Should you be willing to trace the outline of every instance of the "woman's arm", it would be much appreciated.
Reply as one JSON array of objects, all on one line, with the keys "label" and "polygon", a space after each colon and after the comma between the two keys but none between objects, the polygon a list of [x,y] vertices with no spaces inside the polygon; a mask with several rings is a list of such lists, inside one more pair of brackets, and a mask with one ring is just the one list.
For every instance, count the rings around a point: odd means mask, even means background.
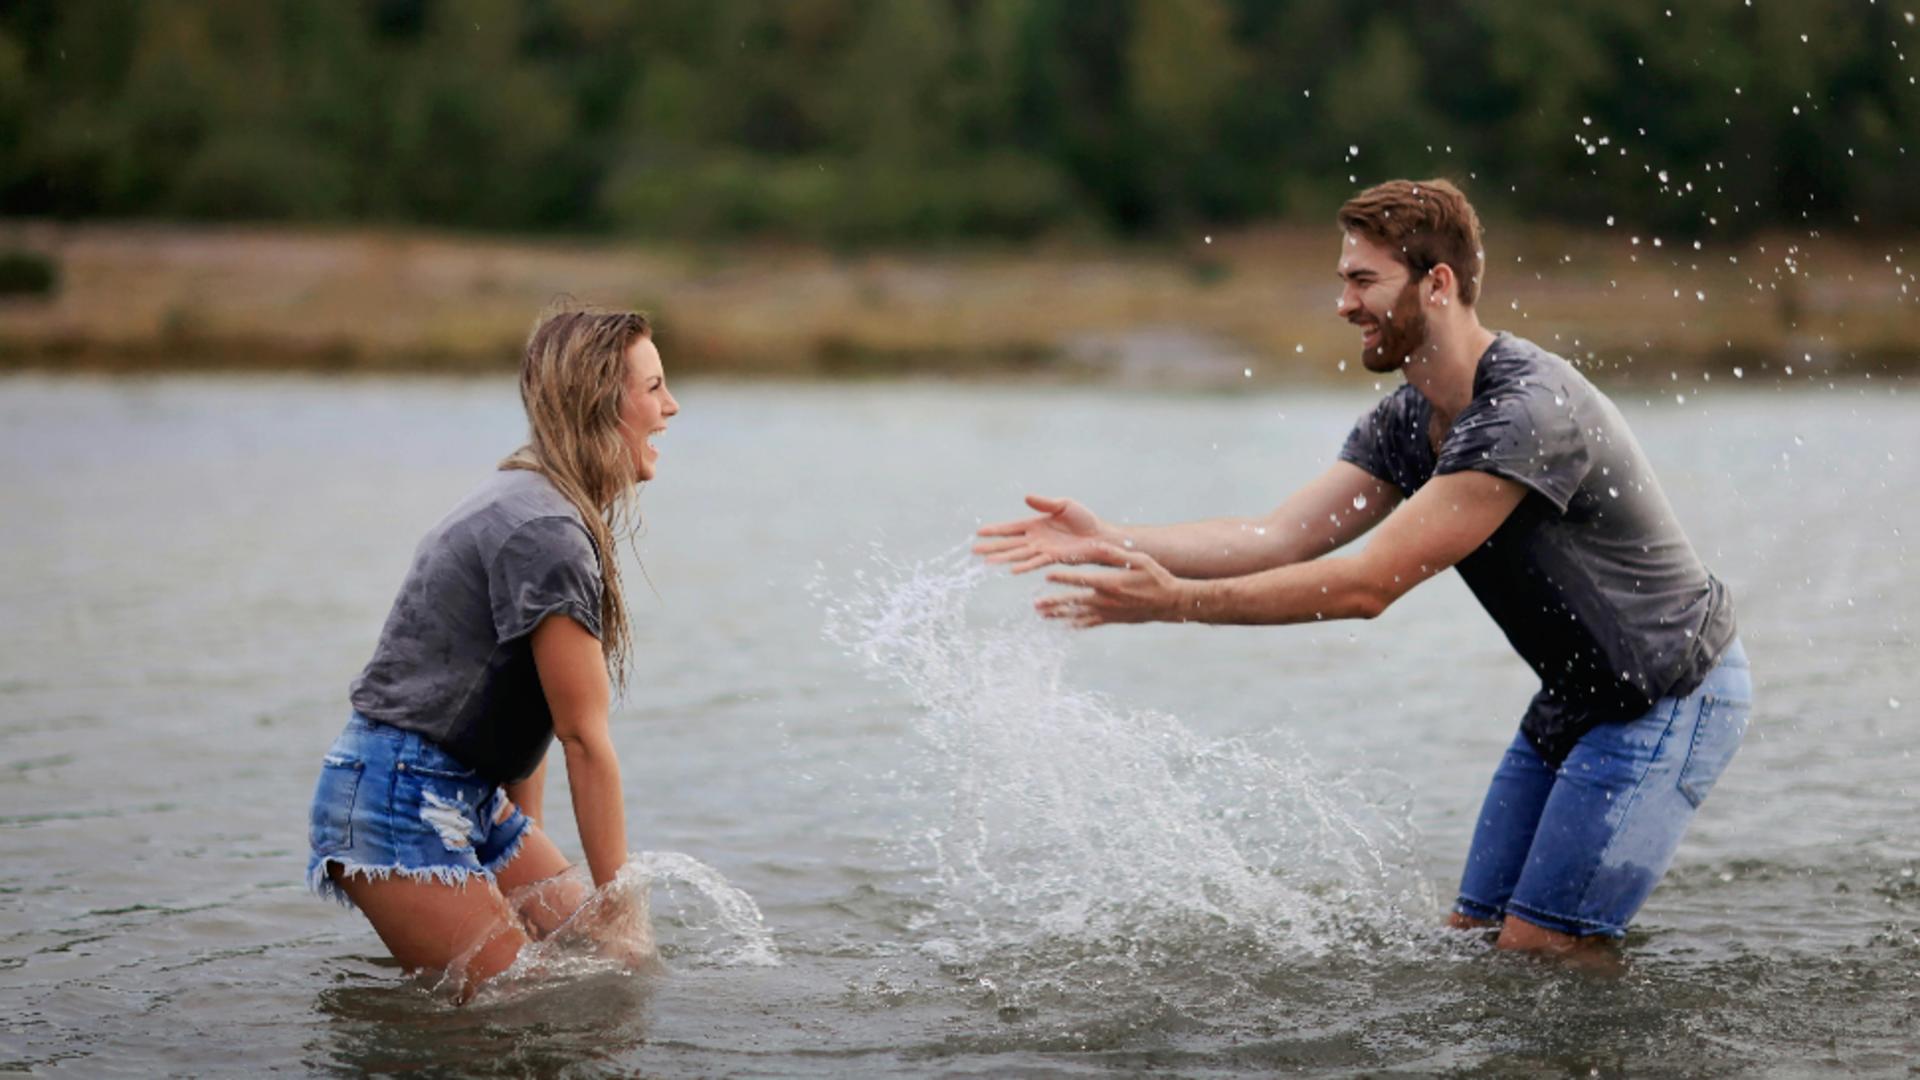
[{"label": "woman's arm", "polygon": [[609,735],[610,682],[600,641],[577,622],[565,615],[548,615],[531,635],[535,663],[552,716],[555,734],[563,745],[574,814],[595,887],[609,883],[624,863],[627,851],[619,765]]}]

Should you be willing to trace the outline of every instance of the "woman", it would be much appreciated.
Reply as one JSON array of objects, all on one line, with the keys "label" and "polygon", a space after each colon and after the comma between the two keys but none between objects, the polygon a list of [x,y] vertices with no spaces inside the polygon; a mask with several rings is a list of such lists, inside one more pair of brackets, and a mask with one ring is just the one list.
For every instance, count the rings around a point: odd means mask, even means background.
[{"label": "woman", "polygon": [[444,970],[467,997],[478,984],[506,969],[525,945],[554,931],[585,900],[585,890],[558,877],[569,865],[540,826],[546,751],[556,735],[564,748],[572,802],[593,885],[605,887],[624,864],[626,845],[619,765],[608,735],[610,676],[623,682],[630,647],[615,542],[629,520],[637,484],[654,476],[659,454],[650,441],[678,411],[643,314],[575,311],[551,316],[534,329],[519,380],[531,439],[421,540],[370,663],[351,687],[352,717],[324,761],[311,812],[309,885],[364,912],[388,948],[408,970]]}]

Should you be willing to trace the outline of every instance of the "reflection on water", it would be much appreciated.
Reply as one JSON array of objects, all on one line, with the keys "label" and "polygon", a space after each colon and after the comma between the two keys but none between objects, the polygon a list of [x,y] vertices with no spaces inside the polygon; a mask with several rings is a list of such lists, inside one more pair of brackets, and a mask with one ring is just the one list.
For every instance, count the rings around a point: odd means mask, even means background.
[{"label": "reflection on water", "polygon": [[[1754,371],[1672,395],[1648,386],[1617,395],[1694,541],[1733,592],[1757,679],[1754,726],[1628,940],[1623,974],[1607,980],[1491,954],[1483,940],[1431,929],[1451,890],[1481,792],[1532,689],[1524,667],[1452,576],[1424,585],[1373,623],[1268,629],[1151,627],[1068,635],[1024,621],[1037,586],[944,561],[982,518],[1004,519],[1028,490],[1074,494],[1114,519],[1155,521],[1264,510],[1325,465],[1372,390],[1193,394],[925,385],[685,387],[638,548],[655,588],[634,598],[637,679],[613,719],[633,837],[648,855],[662,973],[535,981],[455,1010],[384,962],[365,920],[303,894],[305,799],[415,541],[522,433],[510,381],[0,380],[0,1017],[0,1067],[53,1074],[327,1072],[901,1075],[1075,1071],[1697,1075],[1909,1074],[1920,949],[1912,618],[1920,503],[1907,497],[1920,434],[1899,379],[1781,383]],[[556,765],[546,824],[566,849],[576,842]]]},{"label": "reflection on water", "polygon": [[649,1001],[655,991],[654,978],[610,972],[550,983],[501,1001],[478,1000],[466,1008],[449,1008],[444,997],[416,982],[329,987],[313,997],[321,1024],[304,1045],[304,1062],[367,1074],[389,1074],[454,1069],[462,1075],[487,1076],[555,1075],[569,1069],[614,1063],[647,1041]]}]

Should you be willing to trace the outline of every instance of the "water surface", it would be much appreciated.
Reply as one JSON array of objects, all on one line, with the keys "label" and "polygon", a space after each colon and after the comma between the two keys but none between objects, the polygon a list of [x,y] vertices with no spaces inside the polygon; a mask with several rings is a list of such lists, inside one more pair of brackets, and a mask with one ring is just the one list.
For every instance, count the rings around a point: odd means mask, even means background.
[{"label": "water surface", "polygon": [[[1112,518],[1155,521],[1264,510],[1324,466],[1373,390],[1221,393],[945,385],[687,385],[645,511],[634,590],[636,679],[615,717],[633,842],[670,866],[706,867],[757,901],[771,965],[699,881],[664,877],[652,899],[669,975],[563,980],[454,1010],[400,977],[363,921],[301,891],[306,803],[319,756],[345,719],[344,686],[366,658],[414,541],[520,437],[510,382],[183,378],[111,382],[37,377],[0,380],[0,1066],[59,1075],[404,1070],[466,1074],[843,1075],[1171,1072],[1794,1075],[1827,1068],[1904,1077],[1920,1052],[1920,841],[1915,840],[1914,500],[1920,426],[1900,380],[1697,383],[1620,395],[1697,547],[1732,588],[1758,684],[1754,729],[1629,938],[1625,974],[1604,980],[1489,954],[1472,938],[1436,933],[1484,784],[1531,691],[1526,670],[1452,575],[1424,586],[1374,623],[1271,629],[1129,627],[1068,636],[1026,616],[1037,583],[971,573],[952,553],[979,520],[1013,516],[1025,490],[1075,494]],[[577,848],[558,771],[547,810],[564,848]]]}]

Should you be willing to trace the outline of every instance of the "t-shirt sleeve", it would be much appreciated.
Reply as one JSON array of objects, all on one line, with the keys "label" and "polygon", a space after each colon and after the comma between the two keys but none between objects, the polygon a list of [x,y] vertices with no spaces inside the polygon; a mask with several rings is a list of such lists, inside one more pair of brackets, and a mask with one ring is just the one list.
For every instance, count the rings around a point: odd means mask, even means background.
[{"label": "t-shirt sleeve", "polygon": [[1338,454],[1339,460],[1353,464],[1386,483],[1397,483],[1388,459],[1387,438],[1391,429],[1394,410],[1393,397],[1389,396],[1360,416]]},{"label": "t-shirt sleeve", "polygon": [[534,519],[519,527],[500,548],[489,569],[489,589],[497,642],[504,643],[531,633],[547,615],[564,613],[597,637],[601,636],[600,612],[602,581],[598,560],[588,535],[576,521],[558,516]]},{"label": "t-shirt sleeve", "polygon": [[1474,401],[1455,421],[1438,454],[1435,476],[1464,471],[1479,471],[1509,479],[1543,496],[1563,515],[1591,467],[1591,456],[1585,435],[1566,396],[1538,383],[1497,392]]}]

